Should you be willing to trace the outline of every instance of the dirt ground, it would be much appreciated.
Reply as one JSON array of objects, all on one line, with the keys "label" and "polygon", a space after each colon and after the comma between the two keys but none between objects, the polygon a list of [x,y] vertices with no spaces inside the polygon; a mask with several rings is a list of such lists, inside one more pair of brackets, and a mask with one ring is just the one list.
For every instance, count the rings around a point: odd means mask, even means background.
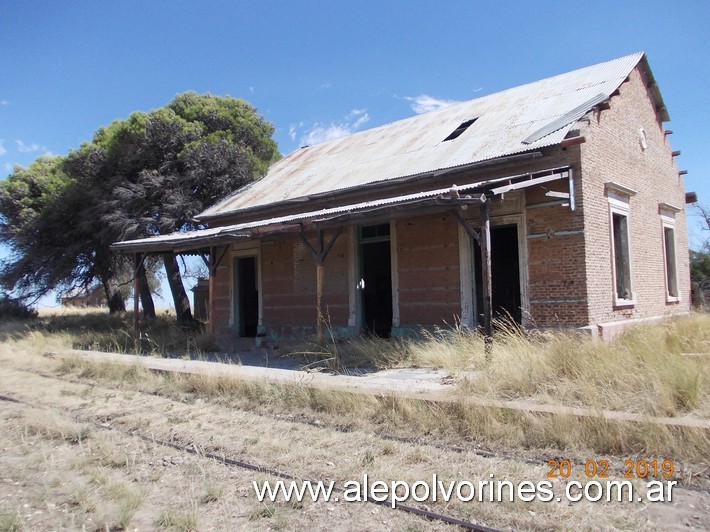
[{"label": "dirt ground", "polygon": [[[325,417],[307,419],[281,412],[261,412],[196,398],[186,394],[147,394],[131,387],[56,372],[57,360],[42,358],[40,353],[17,352],[17,346],[1,344],[0,353],[0,530],[151,530],[156,529],[179,530],[435,530],[452,529],[447,524],[373,504],[345,502],[259,503],[251,482],[277,479],[273,475],[224,464],[215,455],[303,478],[344,482],[368,474],[371,479],[415,481],[431,479],[433,473],[448,480],[506,479],[513,482],[545,480],[550,469],[545,456],[506,449],[491,454],[444,445],[425,437],[414,443],[355,428],[346,431]],[[681,481],[671,503],[541,502],[444,502],[408,503],[418,507],[482,525],[502,529],[710,529],[710,496],[707,491],[685,488],[682,470],[674,479]],[[570,457],[575,461],[610,459],[610,478],[621,479],[624,457]],[[566,479],[554,479],[555,495],[562,494]]]}]

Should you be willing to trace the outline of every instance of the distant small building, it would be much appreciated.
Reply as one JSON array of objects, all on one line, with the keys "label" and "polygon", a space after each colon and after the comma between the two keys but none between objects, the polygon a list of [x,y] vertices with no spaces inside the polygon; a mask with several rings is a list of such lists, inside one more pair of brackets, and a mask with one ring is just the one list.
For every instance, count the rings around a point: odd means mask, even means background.
[{"label": "distant small building", "polygon": [[71,290],[60,297],[61,305],[65,307],[106,307],[107,303],[105,293],[101,285],[95,285],[87,289],[78,288]]},{"label": "distant small building", "polygon": [[199,278],[196,285],[192,288],[193,298],[194,318],[203,322],[208,320],[209,300],[209,279],[205,278]]}]

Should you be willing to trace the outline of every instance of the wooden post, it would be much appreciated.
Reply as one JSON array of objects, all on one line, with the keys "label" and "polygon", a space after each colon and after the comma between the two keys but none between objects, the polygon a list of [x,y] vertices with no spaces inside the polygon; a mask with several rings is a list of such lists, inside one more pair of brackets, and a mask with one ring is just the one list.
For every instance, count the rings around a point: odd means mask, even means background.
[{"label": "wooden post", "polygon": [[317,236],[316,278],[316,303],[317,319],[316,336],[318,344],[322,344],[324,339],[323,326],[322,301],[325,270],[324,269],[324,231],[319,229]]},{"label": "wooden post", "polygon": [[216,329],[215,317],[216,301],[215,287],[216,281],[215,277],[217,264],[216,249],[214,246],[210,246],[209,265],[209,274],[208,297],[209,304],[208,313],[208,333],[214,336]]},{"label": "wooden post", "polygon": [[492,283],[491,260],[490,216],[489,208],[490,200],[488,197],[481,205],[481,229],[480,233],[481,249],[482,278],[484,325],[484,337],[485,351],[487,355],[491,352],[492,346]]},{"label": "wooden post", "polygon": [[134,336],[136,353],[139,354],[141,349],[140,334],[139,300],[139,296],[140,290],[138,272],[142,262],[142,256],[138,253],[134,253],[134,303],[133,308],[134,314],[133,318],[134,324]]},{"label": "wooden post", "polygon": [[318,344],[322,344],[324,339],[322,305],[323,287],[325,270],[322,262],[316,265],[316,299],[317,321],[316,335]]},{"label": "wooden post", "polygon": [[342,226],[336,229],[327,245],[324,245],[324,230],[319,230],[317,236],[317,249],[313,247],[307,239],[302,230],[299,234],[302,241],[310,251],[316,264],[316,338],[318,343],[322,343],[324,338],[324,330],[323,332],[324,321],[322,311],[322,301],[325,273],[324,262],[328,254],[342,231]]}]

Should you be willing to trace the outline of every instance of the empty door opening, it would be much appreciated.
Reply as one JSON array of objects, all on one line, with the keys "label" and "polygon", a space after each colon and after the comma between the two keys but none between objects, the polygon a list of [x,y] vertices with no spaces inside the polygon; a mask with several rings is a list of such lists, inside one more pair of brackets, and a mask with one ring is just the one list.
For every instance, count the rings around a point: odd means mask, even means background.
[{"label": "empty door opening", "polygon": [[244,257],[236,257],[233,264],[234,278],[234,291],[235,295],[234,306],[235,324],[238,328],[239,336],[244,337],[256,337],[259,317],[258,292],[257,261],[255,256],[246,256]]},{"label": "empty door opening", "polygon": [[392,283],[390,237],[390,227],[388,223],[372,226],[365,226],[360,228],[360,263],[361,279],[359,285],[361,291],[362,321],[365,332],[383,337],[390,337],[391,331],[393,314],[392,299]]},{"label": "empty door opening", "polygon": [[[521,301],[518,234],[517,225],[491,226],[491,260],[492,282],[492,314],[494,319],[510,319],[519,324],[522,320]],[[477,324],[483,323],[483,302],[481,268],[481,254],[479,245],[474,243],[475,256],[476,308],[478,313]]]}]

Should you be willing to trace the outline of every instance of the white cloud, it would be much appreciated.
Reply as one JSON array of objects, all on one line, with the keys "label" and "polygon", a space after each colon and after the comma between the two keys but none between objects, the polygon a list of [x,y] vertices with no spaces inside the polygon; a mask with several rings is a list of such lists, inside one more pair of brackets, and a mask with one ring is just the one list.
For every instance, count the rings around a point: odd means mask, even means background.
[{"label": "white cloud", "polygon": [[7,151],[3,146],[4,139],[0,139],[0,156],[1,156],[8,152]]},{"label": "white cloud", "polygon": [[362,126],[369,121],[370,117],[365,109],[353,109],[348,116],[349,120],[356,119],[352,124],[352,130],[358,130]]},{"label": "white cloud", "polygon": [[[331,123],[328,125],[319,123],[315,123],[300,139],[301,146],[308,146],[344,137],[352,134],[361,129],[370,119],[369,115],[365,109],[354,109],[339,123]],[[302,121],[298,127],[291,126],[289,133],[292,139],[295,139],[298,129],[304,125]]]},{"label": "white cloud", "polygon": [[414,112],[418,114],[422,114],[427,112],[441,109],[460,102],[454,100],[438,99],[428,95],[424,94],[414,97],[405,97],[405,99],[411,102],[411,107]]},{"label": "white cloud", "polygon": [[306,135],[301,137],[301,146],[309,146],[332,140],[335,140],[350,135],[353,131],[348,128],[347,126],[332,124],[328,126],[323,126],[316,123]]},{"label": "white cloud", "polygon": [[35,143],[29,145],[20,140],[16,140],[15,142],[17,150],[22,153],[29,153],[41,150],[40,149],[40,146]]},{"label": "white cloud", "polygon": [[16,150],[22,153],[26,153],[43,152],[42,155],[49,156],[54,154],[45,146],[40,145],[36,143],[29,144],[25,144],[22,140],[15,140]]},{"label": "white cloud", "polygon": [[298,129],[303,127],[304,126],[304,122],[302,121],[296,124],[291,124],[289,127],[289,136],[292,140],[296,140],[296,138],[298,134]]}]

